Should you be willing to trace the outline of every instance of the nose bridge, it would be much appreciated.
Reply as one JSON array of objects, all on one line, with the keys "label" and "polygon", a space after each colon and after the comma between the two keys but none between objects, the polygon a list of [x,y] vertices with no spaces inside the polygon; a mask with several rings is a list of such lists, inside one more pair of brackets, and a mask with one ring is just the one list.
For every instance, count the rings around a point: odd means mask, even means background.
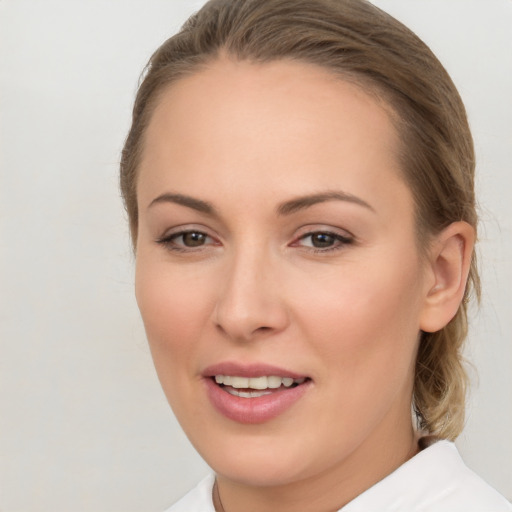
[{"label": "nose bridge", "polygon": [[233,339],[247,340],[259,332],[279,331],[287,325],[287,315],[281,287],[279,286],[277,258],[266,248],[260,245],[250,244],[234,250],[226,262],[226,278],[219,292],[214,319],[218,327]]}]

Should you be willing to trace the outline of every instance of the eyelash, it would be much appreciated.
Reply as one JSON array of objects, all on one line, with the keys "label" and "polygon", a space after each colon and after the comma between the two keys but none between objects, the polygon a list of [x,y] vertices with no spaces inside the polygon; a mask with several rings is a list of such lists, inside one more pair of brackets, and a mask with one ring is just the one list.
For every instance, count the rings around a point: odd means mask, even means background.
[{"label": "eyelash", "polygon": [[177,232],[163,237],[156,240],[157,243],[163,245],[167,249],[171,251],[188,253],[203,250],[205,244],[194,247],[192,246],[178,245],[175,240],[188,234],[194,234],[203,236],[207,239],[213,240],[213,238],[203,231],[192,229]]},{"label": "eyelash", "polygon": [[[305,248],[305,246],[300,246],[299,242],[315,235],[322,235],[333,238],[334,245],[322,248],[311,246],[305,250],[315,253],[326,253],[343,249],[346,246],[354,243],[354,238],[345,236],[338,233],[326,230],[315,230],[304,234],[297,238],[290,246],[293,247],[300,247]],[[203,250],[206,244],[202,244],[195,247],[177,244],[176,240],[189,234],[193,234],[203,236],[207,239],[213,240],[213,238],[203,231],[190,229],[177,232],[163,237],[156,240],[157,243],[163,246],[170,251],[186,253],[195,252]]]},{"label": "eyelash", "polygon": [[291,243],[292,247],[298,245],[298,242],[306,239],[315,235],[324,235],[332,238],[335,243],[331,246],[323,248],[315,248],[313,245],[306,249],[314,253],[321,253],[319,254],[330,252],[342,250],[347,245],[353,244],[354,240],[352,237],[345,236],[338,233],[326,230],[314,230],[316,231],[311,231],[304,234],[299,237],[296,242]]}]

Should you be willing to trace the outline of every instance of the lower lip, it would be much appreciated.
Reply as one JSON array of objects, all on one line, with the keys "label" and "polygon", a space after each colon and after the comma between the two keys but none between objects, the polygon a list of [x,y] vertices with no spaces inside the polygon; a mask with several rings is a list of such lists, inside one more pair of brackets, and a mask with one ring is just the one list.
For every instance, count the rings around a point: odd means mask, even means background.
[{"label": "lower lip", "polygon": [[205,378],[208,396],[211,402],[218,412],[231,420],[245,424],[254,424],[263,423],[275,418],[283,413],[301,398],[310,386],[310,380],[295,387],[278,389],[269,394],[260,397],[248,398],[244,398],[232,395],[216,384],[212,378]]}]

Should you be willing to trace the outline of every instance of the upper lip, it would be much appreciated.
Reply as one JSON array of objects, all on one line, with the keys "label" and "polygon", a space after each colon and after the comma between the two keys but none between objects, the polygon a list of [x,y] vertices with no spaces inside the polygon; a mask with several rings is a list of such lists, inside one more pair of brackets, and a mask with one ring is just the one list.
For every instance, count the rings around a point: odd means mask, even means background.
[{"label": "upper lip", "polygon": [[211,365],[206,368],[201,372],[203,377],[212,377],[216,375],[224,375],[244,377],[255,377],[270,376],[289,377],[294,379],[307,378],[308,376],[273,365],[258,363],[243,364],[231,361],[227,361]]}]

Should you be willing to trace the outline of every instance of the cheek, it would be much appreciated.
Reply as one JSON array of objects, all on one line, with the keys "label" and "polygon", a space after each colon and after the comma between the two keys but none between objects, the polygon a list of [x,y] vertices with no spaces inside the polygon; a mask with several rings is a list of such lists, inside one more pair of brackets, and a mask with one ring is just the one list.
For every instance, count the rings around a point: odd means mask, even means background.
[{"label": "cheek", "polygon": [[420,305],[420,266],[412,263],[410,259],[399,260],[395,257],[388,261],[381,258],[380,264],[374,258],[372,265],[367,267],[357,264],[348,264],[326,278],[322,287],[318,282],[313,285],[317,292],[301,293],[306,300],[301,306],[299,318],[308,323],[304,328],[309,330],[311,339],[318,340],[316,347],[323,359],[335,361],[337,368],[343,368],[345,375],[361,378],[358,373],[363,367],[368,376],[368,369],[387,373],[388,380],[393,369],[404,371],[410,367],[414,354],[419,327]]},{"label": "cheek", "polygon": [[403,418],[410,414],[410,407],[417,343],[419,307],[417,282],[418,276],[417,269],[401,265],[385,265],[386,271],[376,268],[363,270],[348,266],[326,281],[322,293],[302,293],[303,297],[310,297],[308,303],[303,302],[299,316],[302,330],[306,332],[316,356],[315,360],[322,362],[317,377],[318,389],[322,389],[322,401],[315,412],[316,423],[329,431],[342,429],[344,435],[336,437],[335,445],[342,451],[346,448],[343,439],[361,439],[372,431],[386,417],[394,415]]},{"label": "cheek", "polygon": [[[157,375],[169,403],[180,421],[188,419],[190,403],[196,402],[194,391],[196,380],[189,377],[197,375],[197,362],[201,349],[199,340],[203,338],[202,332],[211,313],[210,303],[203,279],[196,275],[178,270],[166,262],[160,262],[156,259],[146,259],[138,255],[137,259],[135,288],[137,301],[144,324],[149,345]],[[183,428],[188,431],[187,425],[182,424]]]},{"label": "cheek", "polygon": [[158,372],[160,364],[170,368],[174,366],[183,368],[194,353],[194,340],[198,339],[198,335],[210,313],[210,302],[205,291],[203,280],[197,275],[188,275],[182,271],[173,270],[172,266],[165,263],[149,262],[142,257],[138,257],[136,269],[136,280],[135,285],[137,301],[145,327],[147,336]]}]

